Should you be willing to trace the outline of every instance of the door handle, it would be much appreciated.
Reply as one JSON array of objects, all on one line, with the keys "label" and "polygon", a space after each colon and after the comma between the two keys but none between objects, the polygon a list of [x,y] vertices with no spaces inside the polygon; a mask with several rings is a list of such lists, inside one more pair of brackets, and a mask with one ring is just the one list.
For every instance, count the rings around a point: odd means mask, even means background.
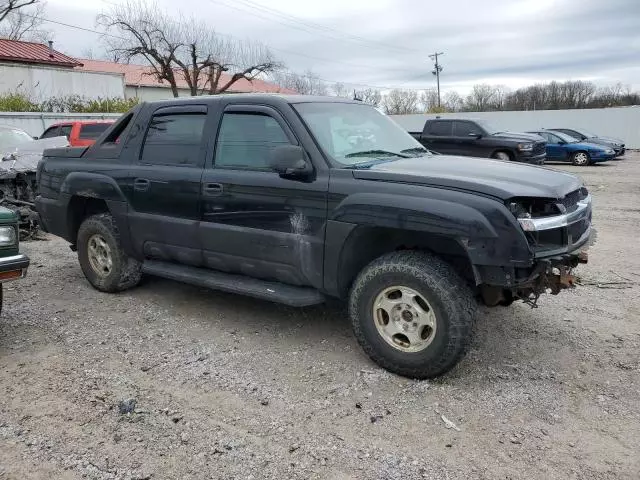
[{"label": "door handle", "polygon": [[134,185],[133,186],[135,191],[139,191],[141,192],[146,191],[149,189],[150,185],[150,181],[147,179],[140,178],[136,178],[134,181]]},{"label": "door handle", "polygon": [[223,192],[223,185],[219,183],[205,183],[203,186],[203,194],[211,196],[218,196],[222,194]]}]

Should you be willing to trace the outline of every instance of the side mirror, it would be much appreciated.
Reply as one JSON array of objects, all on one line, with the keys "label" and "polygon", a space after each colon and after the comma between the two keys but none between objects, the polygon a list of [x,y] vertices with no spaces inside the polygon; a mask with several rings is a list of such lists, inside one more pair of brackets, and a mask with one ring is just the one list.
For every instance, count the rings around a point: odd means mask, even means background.
[{"label": "side mirror", "polygon": [[33,140],[37,140],[40,138],[37,136],[33,136]]},{"label": "side mirror", "polygon": [[311,172],[311,167],[305,158],[304,150],[300,146],[290,145],[283,145],[273,148],[270,155],[269,166],[282,176],[293,177],[299,177],[307,175]]},{"label": "side mirror", "polygon": [[472,137],[478,139],[482,137],[483,136],[479,133],[475,132],[471,132],[467,134],[469,135],[467,136]]}]

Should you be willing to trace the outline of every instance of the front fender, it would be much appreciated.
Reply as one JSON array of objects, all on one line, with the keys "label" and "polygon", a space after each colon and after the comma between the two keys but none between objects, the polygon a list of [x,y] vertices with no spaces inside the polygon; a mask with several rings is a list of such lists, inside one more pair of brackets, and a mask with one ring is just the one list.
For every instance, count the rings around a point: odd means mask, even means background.
[{"label": "front fender", "polygon": [[475,238],[498,238],[498,233],[494,227],[480,210],[464,204],[448,200],[419,197],[410,197],[391,194],[359,193],[348,196],[335,208],[330,219],[336,221],[364,225],[419,231],[425,231],[435,234],[454,237]]},{"label": "front fender", "polygon": [[[524,233],[515,218],[502,202],[492,198],[464,192],[425,187],[418,189],[422,196],[409,195],[416,188],[408,185],[405,193],[358,193],[345,197],[330,211],[326,234],[325,267],[325,288],[329,291],[340,291],[339,278],[349,266],[344,264],[352,257],[367,256],[366,250],[372,250],[373,256],[387,252],[378,250],[369,244],[372,240],[357,233],[372,227],[395,231],[411,245],[429,245],[431,240],[444,241],[450,245],[444,250],[457,251],[466,256],[474,269],[473,276],[478,280],[477,266],[512,268],[531,265],[533,255]],[[392,248],[399,245],[387,245]]]}]

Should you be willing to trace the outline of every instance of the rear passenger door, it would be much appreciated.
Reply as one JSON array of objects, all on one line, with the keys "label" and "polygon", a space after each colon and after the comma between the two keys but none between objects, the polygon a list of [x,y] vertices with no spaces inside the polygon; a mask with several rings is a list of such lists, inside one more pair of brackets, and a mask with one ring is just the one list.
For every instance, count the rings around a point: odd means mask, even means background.
[{"label": "rear passenger door", "polygon": [[162,107],[153,112],[137,154],[131,165],[130,177],[132,184],[132,191],[129,216],[131,237],[136,240],[136,246],[145,257],[199,266],[202,262],[201,250],[198,238],[200,187],[208,140],[205,134],[208,119],[206,105],[191,105]]},{"label": "rear passenger door", "polygon": [[273,149],[280,145],[300,144],[293,131],[280,113],[271,107],[256,105],[233,105],[225,109],[219,127],[213,164],[207,165],[203,176],[202,221],[200,232],[205,266],[218,270],[244,274],[254,277],[276,280],[287,284],[321,286],[324,235],[327,213],[328,173],[318,171],[304,179],[283,178],[269,167],[269,159]]},{"label": "rear passenger door", "polygon": [[442,154],[450,154],[454,152],[453,133],[453,122],[449,120],[435,120],[427,122],[426,130],[423,134],[423,144],[429,149]]}]

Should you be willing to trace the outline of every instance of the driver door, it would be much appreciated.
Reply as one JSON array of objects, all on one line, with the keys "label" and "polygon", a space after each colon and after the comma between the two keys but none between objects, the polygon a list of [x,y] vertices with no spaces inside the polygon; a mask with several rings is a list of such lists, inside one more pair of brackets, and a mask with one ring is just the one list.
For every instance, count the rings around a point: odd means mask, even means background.
[{"label": "driver door", "polygon": [[231,105],[226,108],[221,119],[216,141],[214,158],[209,161],[204,171],[202,183],[202,213],[199,233],[205,266],[213,269],[297,285],[322,285],[322,264],[325,226],[327,215],[328,173],[316,172],[306,180],[283,178],[268,166],[271,152],[275,147],[285,144],[300,144],[285,120],[274,108],[257,105]]}]

